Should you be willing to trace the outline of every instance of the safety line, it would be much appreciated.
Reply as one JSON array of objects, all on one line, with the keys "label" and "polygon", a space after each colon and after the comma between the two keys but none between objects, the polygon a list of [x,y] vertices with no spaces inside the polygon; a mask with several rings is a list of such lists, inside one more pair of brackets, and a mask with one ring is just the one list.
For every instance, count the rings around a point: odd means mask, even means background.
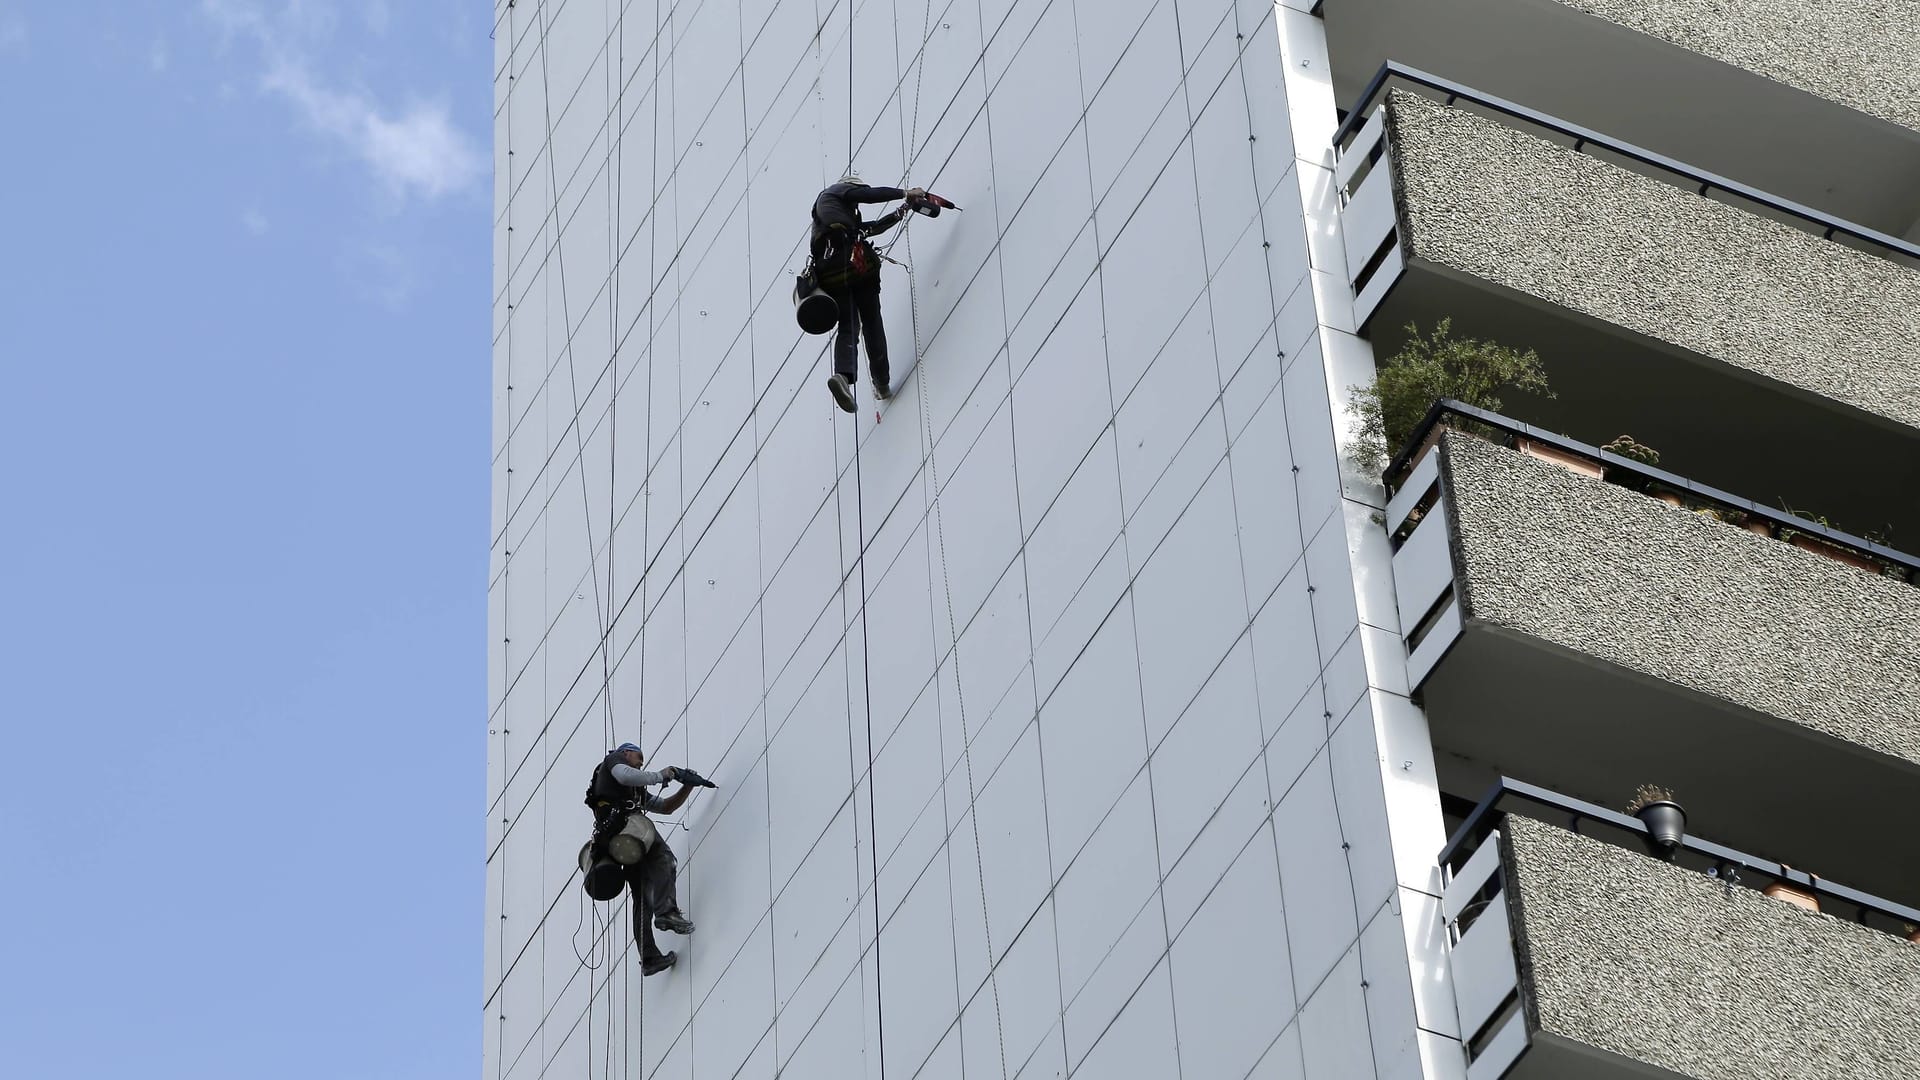
[{"label": "safety line", "polygon": [[[987,977],[994,1006],[996,1031],[1002,1075],[1006,1070],[1003,1021],[987,901],[987,884],[980,838],[978,796],[971,758],[971,736],[966,715],[963,677],[944,530],[944,521],[936,451],[937,435],[932,429],[929,381],[919,367],[923,351],[914,259],[906,226],[888,247],[905,240],[909,259],[904,263],[909,279],[910,320],[915,344],[914,370],[919,379],[922,428],[927,438],[927,463],[932,484],[934,521],[939,553],[962,738],[961,747],[968,792],[976,872],[980,885],[982,926],[986,954]],[[926,32],[931,20],[924,22],[916,81],[912,140],[916,138],[920,100],[920,86],[926,60]],[[917,152],[909,141],[906,180],[911,177],[912,161]]]},{"label": "safety line", "polygon": [[[609,627],[598,570],[598,550],[593,540],[591,503],[586,478],[584,443],[581,433],[581,410],[572,343],[572,323],[567,292],[562,225],[556,218],[553,251],[559,287],[563,321],[569,332],[565,348],[573,406],[572,430],[576,445],[576,457],[580,461],[579,480],[582,499],[583,526],[594,589],[594,609],[599,632],[598,648],[602,656],[603,684],[601,694],[603,727],[610,740],[615,730],[610,692]],[[535,16],[541,21],[539,44],[544,115],[546,126],[546,156],[550,193],[558,200],[558,190],[552,120],[548,46],[551,24],[547,0],[541,0]],[[612,986],[609,980],[607,993],[608,1021],[604,1029],[605,1050],[603,1076],[611,1073],[613,1057]],[[593,1046],[592,1011],[599,998],[597,980],[590,984],[587,1046]],[[604,936],[604,963],[612,963],[611,931]],[[610,575],[614,548],[609,535],[608,554]],[[611,610],[611,594],[604,597],[607,612]]]},{"label": "safety line", "polygon": [[[605,625],[610,634],[614,625],[614,600],[618,592],[615,571],[618,500],[617,478],[618,452],[619,335],[622,267],[617,252],[623,240],[624,168],[624,93],[627,81],[624,63],[624,19],[630,0],[617,0],[617,13],[614,26],[616,66],[611,80],[616,86],[613,105],[615,133],[609,147],[610,166],[607,170],[613,205],[613,230],[610,246],[614,251],[609,308],[609,365],[612,371],[608,413],[609,447],[607,553],[608,577]],[[638,996],[639,1055],[643,1072],[645,1067],[645,984],[643,975]],[[630,1054],[633,1047],[633,1025],[622,1024],[621,1077],[631,1076]],[[603,639],[600,650],[603,670],[603,693],[611,713],[610,643]],[[631,965],[621,964],[622,1001],[632,999]],[[633,712],[637,743],[644,746],[644,716],[637,701]],[[604,745],[614,745],[617,737],[610,721]],[[606,936],[611,963],[611,929]],[[613,1012],[610,994],[609,1023],[611,1027]],[[601,52],[604,71],[605,43]]]},{"label": "safety line", "polygon": [[[875,926],[874,945],[876,1039],[878,1047],[881,1080],[885,1080],[887,1066],[884,1021],[884,979],[882,943],[884,924],[879,888],[878,838],[874,768],[875,753],[871,695],[870,640],[868,630],[868,599],[865,562],[868,541],[864,526],[864,488],[861,469],[862,443],[858,408],[852,418],[857,543],[856,562],[860,587],[859,613],[862,637],[862,673],[867,759],[867,799],[869,806],[869,853]],[[856,70],[855,31],[857,0],[846,0],[848,8],[847,49],[848,53],[847,100],[847,163],[843,175],[854,173],[855,141],[855,86]],[[851,391],[857,393],[859,346],[855,341],[855,371]]]}]

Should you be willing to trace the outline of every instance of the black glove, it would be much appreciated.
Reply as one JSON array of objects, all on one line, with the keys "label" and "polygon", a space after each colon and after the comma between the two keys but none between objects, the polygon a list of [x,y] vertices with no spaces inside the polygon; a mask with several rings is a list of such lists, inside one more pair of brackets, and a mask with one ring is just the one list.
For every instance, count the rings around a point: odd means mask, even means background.
[{"label": "black glove", "polygon": [[698,773],[684,766],[674,767],[674,779],[683,785],[711,788],[717,788],[715,784]]}]

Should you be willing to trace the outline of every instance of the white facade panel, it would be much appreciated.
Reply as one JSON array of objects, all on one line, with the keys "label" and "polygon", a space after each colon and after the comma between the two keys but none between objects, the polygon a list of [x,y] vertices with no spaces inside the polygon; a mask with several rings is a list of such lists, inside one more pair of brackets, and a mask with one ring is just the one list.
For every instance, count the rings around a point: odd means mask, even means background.
[{"label": "white facade panel", "polygon": [[[1340,278],[1338,221],[1314,214],[1332,159],[1299,131],[1333,125],[1322,47],[1306,70],[1286,50],[1313,49],[1312,17],[1242,0],[1006,0],[705,3],[646,10],[614,0],[521,0],[499,12],[494,514],[491,531],[486,1076],[680,1077],[1357,1076],[1419,1058],[1416,985],[1395,911],[1396,847],[1368,687],[1398,692],[1352,584],[1371,551],[1351,541],[1311,264]],[[827,340],[799,333],[788,301],[813,195],[852,161],[872,183],[924,184],[966,208],[908,226],[882,287],[896,399],[842,415],[824,393]],[[575,858],[590,821],[578,795],[605,748],[626,739],[717,780],[664,825],[694,936],[662,935],[679,965],[643,980],[630,941],[626,900],[597,905],[581,894]],[[1303,69],[1316,81],[1304,104],[1288,91]]]}]

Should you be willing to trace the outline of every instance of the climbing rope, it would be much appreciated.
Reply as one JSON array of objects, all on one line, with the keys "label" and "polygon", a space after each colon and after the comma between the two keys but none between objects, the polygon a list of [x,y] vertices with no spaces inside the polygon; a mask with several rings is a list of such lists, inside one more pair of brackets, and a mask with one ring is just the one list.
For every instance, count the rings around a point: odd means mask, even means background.
[{"label": "climbing rope", "polygon": [[[989,986],[994,1009],[1001,1073],[1004,1078],[1007,1070],[1001,1007],[986,894],[987,888],[979,826],[977,789],[971,758],[971,732],[968,724],[949,565],[944,534],[944,520],[936,450],[938,436],[932,429],[930,380],[921,376],[919,397],[922,431],[926,433],[928,466],[933,492],[933,512],[952,653],[964,772],[968,791],[974,853],[980,886],[982,923]],[[908,259],[901,263],[909,277],[910,323],[914,340],[914,368],[917,373],[923,349],[917,287],[909,228],[913,215],[908,215],[896,237],[886,246],[888,255],[896,244],[906,242]],[[923,21],[920,62],[916,75],[912,128],[909,137],[907,174],[901,183],[910,183],[919,113],[921,82],[925,67],[925,50],[931,19]]]},{"label": "climbing rope", "polygon": [[[603,591],[592,525],[591,499],[587,485],[582,412],[573,347],[574,332],[567,287],[554,136],[548,40],[551,23],[548,0],[542,0],[537,8],[546,160],[552,209],[553,249],[563,320],[567,335],[565,345],[573,417],[570,426],[573,432],[582,503],[583,525],[592,582],[603,682],[600,694],[604,739],[611,746],[616,734],[611,697],[610,626],[612,618],[614,556],[612,536],[615,508],[614,479],[610,460],[607,560],[608,564],[607,587]],[[600,1003],[601,981],[597,973],[613,961],[613,914],[610,910],[604,931],[595,917],[601,959],[595,964],[575,956],[589,972],[589,997],[586,1014],[588,1047],[594,1046],[593,1014]],[[603,1075],[611,1075],[614,1056],[613,989],[610,972],[606,984],[608,1017],[602,1033]],[[617,332],[612,338],[610,364],[613,368],[610,414],[618,401]],[[610,455],[617,453],[617,445],[610,445]],[[612,317],[617,328],[617,311]]]},{"label": "climbing rope", "polygon": [[[886,1076],[883,963],[881,941],[884,921],[879,892],[878,842],[874,773],[875,753],[871,693],[870,643],[868,625],[865,559],[868,541],[864,526],[864,491],[861,462],[862,439],[856,410],[852,428],[855,483],[856,521],[858,544],[855,558],[860,591],[859,608],[862,642],[861,658],[867,758],[867,796],[869,816],[869,858],[875,927],[874,948],[876,1037],[881,1080]],[[847,151],[845,175],[852,173],[856,149],[854,92],[857,66],[855,47],[856,0],[848,0]]]}]

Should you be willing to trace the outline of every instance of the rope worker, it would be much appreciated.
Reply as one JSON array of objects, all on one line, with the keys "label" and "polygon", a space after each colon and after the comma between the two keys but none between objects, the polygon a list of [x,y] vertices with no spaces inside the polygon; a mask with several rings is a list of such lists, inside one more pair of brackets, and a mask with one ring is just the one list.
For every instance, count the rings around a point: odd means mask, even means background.
[{"label": "rope worker", "polygon": [[[630,894],[635,944],[640,949],[643,977],[674,967],[678,952],[661,952],[653,935],[654,928],[682,935],[692,934],[694,925],[679,908],[676,892],[677,861],[669,846],[653,827],[647,813],[670,814],[678,810],[696,786],[715,786],[686,768],[644,769],[645,759],[640,746],[624,742],[608,753],[594,770],[585,800],[596,818],[591,851],[596,858],[617,865]],[[644,789],[676,781],[682,786],[672,796],[661,797]],[[624,848],[609,845],[617,837],[626,842]],[[600,899],[617,897],[619,885],[614,883],[612,893]],[[622,857],[623,851],[630,852],[631,862]]]},{"label": "rope worker", "polygon": [[[869,238],[896,227],[909,210],[931,198],[924,190],[869,186],[851,172],[819,193],[812,207],[811,274],[838,307],[838,323],[833,352],[833,371],[827,385],[838,407],[850,413],[856,410],[853,386],[858,377],[856,340],[863,332],[875,399],[883,401],[892,397],[890,368],[880,302],[880,257]],[[905,199],[906,203],[876,220],[862,221],[858,206]]]}]

